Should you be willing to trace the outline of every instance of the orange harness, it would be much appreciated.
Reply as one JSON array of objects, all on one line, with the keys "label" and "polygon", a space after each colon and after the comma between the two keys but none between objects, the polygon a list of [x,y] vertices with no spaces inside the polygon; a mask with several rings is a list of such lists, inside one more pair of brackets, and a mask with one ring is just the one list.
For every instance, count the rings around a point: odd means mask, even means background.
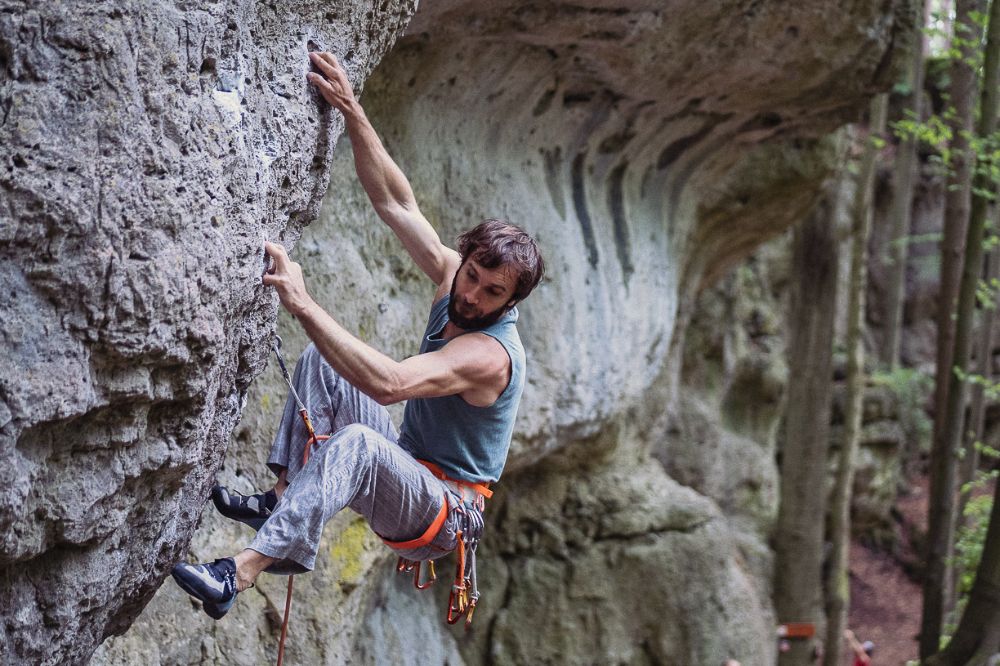
[{"label": "orange harness", "polygon": [[[440,510],[431,524],[422,535],[414,539],[406,541],[393,541],[383,538],[383,542],[388,546],[396,550],[408,550],[426,546],[432,542],[443,526],[448,514],[448,504],[446,496]],[[427,461],[417,460],[423,465],[436,477],[444,481],[455,484],[460,489],[463,502],[465,498],[464,490],[468,488],[484,498],[491,498],[493,494],[487,484],[483,484],[459,480],[448,477],[436,464]]]},{"label": "orange harness", "polygon": [[[457,532],[457,557],[456,575],[450,595],[446,621],[454,625],[462,616],[466,615],[466,629],[470,627],[475,607],[479,597],[475,569],[475,549],[479,536],[465,535],[460,528]],[[465,514],[466,489],[473,491],[474,495],[470,501],[480,511],[484,508],[485,500],[492,497],[493,493],[487,485],[450,478],[434,463],[418,460],[436,477],[456,487],[464,504],[455,510]],[[407,541],[391,541],[383,538],[383,542],[391,548],[398,550],[408,550],[423,547],[432,543],[448,517],[448,501],[445,495],[441,508],[434,520],[421,536]],[[430,588],[437,579],[433,560],[428,560],[429,578],[421,583],[420,576],[421,562],[399,557],[396,568],[399,573],[413,573],[415,587],[420,590]]]}]

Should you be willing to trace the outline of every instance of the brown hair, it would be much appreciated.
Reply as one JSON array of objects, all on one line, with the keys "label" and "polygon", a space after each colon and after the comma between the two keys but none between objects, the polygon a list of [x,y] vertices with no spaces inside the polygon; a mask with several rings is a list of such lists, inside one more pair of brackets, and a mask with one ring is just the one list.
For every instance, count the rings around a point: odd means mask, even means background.
[{"label": "brown hair", "polygon": [[458,249],[463,262],[471,258],[485,268],[493,269],[503,265],[510,266],[516,273],[515,289],[511,298],[516,301],[522,301],[537,285],[544,275],[544,262],[536,243],[523,229],[500,219],[492,218],[485,220],[475,227],[458,237]]}]

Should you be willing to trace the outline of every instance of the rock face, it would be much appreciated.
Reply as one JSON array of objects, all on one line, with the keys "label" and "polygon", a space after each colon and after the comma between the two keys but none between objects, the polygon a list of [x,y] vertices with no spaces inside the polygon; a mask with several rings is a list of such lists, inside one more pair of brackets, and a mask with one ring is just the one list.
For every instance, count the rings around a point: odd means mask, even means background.
[{"label": "rock face", "polygon": [[[685,335],[700,290],[809,209],[837,153],[824,135],[857,115],[873,92],[889,85],[893,40],[911,21],[911,4],[808,2],[631,3],[429,2],[422,5],[403,38],[367,82],[362,100],[390,151],[411,178],[421,207],[447,239],[486,216],[505,216],[534,233],[547,256],[550,277],[524,305],[522,332],[532,366],[507,473],[490,510],[490,534],[483,549],[484,597],[474,637],[458,644],[439,622],[417,618],[444,600],[430,592],[417,597],[384,580],[389,555],[352,515],[333,521],[315,573],[299,579],[289,660],[295,664],[411,658],[389,649],[420,636],[442,661],[548,663],[713,663],[734,655],[751,664],[771,659],[768,530],[774,514],[773,418],[784,380],[745,347],[726,349],[716,374],[695,393],[680,385]],[[374,215],[357,185],[346,139],[333,151],[340,119],[321,109],[302,83],[309,42],[343,55],[357,84],[367,76],[413,8],[395,3],[154,5],[40,9],[0,4],[0,189],[3,199],[2,331],[11,368],[0,375],[0,476],[15,489],[0,501],[3,646],[22,660],[79,661],[135,619],[173,562],[182,559],[215,475],[244,492],[269,483],[262,464],[284,392],[272,370],[248,389],[263,367],[276,304],[258,285],[261,239],[295,239],[317,211],[328,173],[331,182],[320,220],[294,249],[316,297],[349,328],[396,358],[415,352],[432,291]],[[256,663],[272,659],[284,580],[269,578],[244,596],[224,622],[210,623],[169,582],[130,633],[102,647],[96,663]],[[190,551],[199,561],[233,552],[249,540],[246,531],[206,513]],[[288,325],[287,348],[301,350],[302,338]]]},{"label": "rock face", "polygon": [[320,46],[345,53],[353,79],[360,84],[392,42],[416,3],[390,1],[371,6],[337,2],[95,3],[0,2],[0,285],[0,334],[4,347],[0,385],[0,572],[0,651],[10,663],[75,662],[85,660],[104,637],[124,631],[147,603],[172,563],[182,558],[242,407],[249,381],[262,369],[277,303],[259,284],[263,238],[293,238],[318,212],[339,123],[304,86],[308,49]]}]

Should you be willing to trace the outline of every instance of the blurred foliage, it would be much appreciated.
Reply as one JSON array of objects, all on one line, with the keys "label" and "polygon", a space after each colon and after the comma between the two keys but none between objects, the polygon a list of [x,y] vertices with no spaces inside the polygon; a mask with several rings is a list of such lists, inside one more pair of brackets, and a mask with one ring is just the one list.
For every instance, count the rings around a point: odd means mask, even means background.
[{"label": "blurred foliage", "polygon": [[[977,570],[981,559],[993,502],[993,495],[989,490],[989,486],[1000,474],[1000,470],[995,469],[989,472],[979,470],[974,481],[964,484],[961,490],[963,494],[972,494],[963,513],[964,519],[959,526],[956,535],[955,550],[952,562],[957,571],[958,599],[955,609],[949,615],[950,620],[944,633],[951,635],[957,627],[957,622],[962,616],[975,580]],[[981,457],[995,462],[1000,459],[1000,451],[976,441],[975,447],[979,450]]]},{"label": "blurred foliage", "polygon": [[900,424],[909,440],[917,443],[915,450],[928,452],[932,430],[932,422],[926,411],[925,407],[933,390],[934,378],[912,368],[900,367],[894,370],[877,370],[871,377],[871,381],[874,385],[887,387],[896,397]]}]

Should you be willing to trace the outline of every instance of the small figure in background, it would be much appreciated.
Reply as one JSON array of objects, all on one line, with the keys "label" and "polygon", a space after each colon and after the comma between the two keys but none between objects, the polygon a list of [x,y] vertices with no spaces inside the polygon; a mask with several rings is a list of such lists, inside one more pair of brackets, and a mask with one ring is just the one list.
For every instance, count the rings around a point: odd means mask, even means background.
[{"label": "small figure in background", "polygon": [[871,656],[875,646],[872,641],[867,641],[860,643],[853,632],[849,629],[844,631],[844,636],[848,642],[854,654],[854,660],[851,666],[870,666],[871,662]]}]

